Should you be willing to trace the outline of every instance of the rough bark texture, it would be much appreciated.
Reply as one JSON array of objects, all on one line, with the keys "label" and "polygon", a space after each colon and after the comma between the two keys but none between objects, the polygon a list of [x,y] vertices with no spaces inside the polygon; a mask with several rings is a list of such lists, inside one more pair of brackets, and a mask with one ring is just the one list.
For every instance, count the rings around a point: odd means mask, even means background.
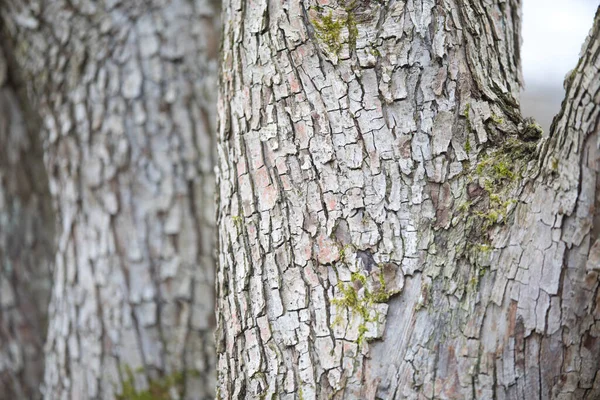
[{"label": "rough bark texture", "polygon": [[214,283],[213,231],[214,227],[213,120],[216,93],[217,7],[206,1],[124,1],[16,0],[2,2],[2,18],[8,36],[12,38],[15,56],[29,83],[30,95],[37,103],[48,133],[45,143],[45,160],[59,220],[54,285],[50,306],[44,387],[45,399],[104,399],[145,397],[202,399],[214,396]]},{"label": "rough bark texture", "polygon": [[14,67],[0,47],[0,399],[37,399],[41,398],[40,385],[43,375],[43,346],[47,324],[47,314],[51,285],[51,268],[54,258],[54,220],[47,176],[43,162],[39,120],[24,102],[25,97]]},{"label": "rough bark texture", "polygon": [[518,1],[420,0],[370,2],[232,0],[224,2],[223,62],[219,104],[219,172],[217,307],[218,398],[272,398],[400,399],[427,398],[467,399],[598,398],[600,387],[598,277],[600,246],[595,218],[600,66],[598,20],[569,83],[568,97],[550,135],[542,139],[538,125],[520,116],[518,104],[520,5]]}]

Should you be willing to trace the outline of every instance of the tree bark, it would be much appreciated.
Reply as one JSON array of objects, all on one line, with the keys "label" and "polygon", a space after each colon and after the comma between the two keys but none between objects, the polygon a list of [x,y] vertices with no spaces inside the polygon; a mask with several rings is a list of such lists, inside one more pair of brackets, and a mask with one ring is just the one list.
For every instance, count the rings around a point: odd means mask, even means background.
[{"label": "tree bark", "polygon": [[47,325],[47,314],[51,283],[51,271],[54,258],[54,218],[46,171],[43,162],[39,120],[27,103],[14,65],[0,48],[0,399],[41,399],[40,384],[43,374],[43,346]]},{"label": "tree bark", "polygon": [[373,2],[316,1],[256,2],[225,1],[218,135],[219,170],[217,301],[218,398],[376,399],[593,399],[600,396],[598,278],[600,243],[597,239],[597,141],[600,106],[600,19],[598,15],[579,64],[569,78],[567,99],[549,134],[543,137],[536,122],[521,117],[518,101],[520,86],[520,1],[420,0]]},{"label": "tree bark", "polygon": [[54,285],[50,304],[44,387],[45,399],[129,399],[152,395],[158,398],[210,399],[214,394],[214,230],[213,119],[216,100],[217,6],[206,1],[74,1],[17,0],[2,2],[2,20],[28,84],[30,97],[36,101],[48,133],[45,142],[45,161],[59,220]]}]

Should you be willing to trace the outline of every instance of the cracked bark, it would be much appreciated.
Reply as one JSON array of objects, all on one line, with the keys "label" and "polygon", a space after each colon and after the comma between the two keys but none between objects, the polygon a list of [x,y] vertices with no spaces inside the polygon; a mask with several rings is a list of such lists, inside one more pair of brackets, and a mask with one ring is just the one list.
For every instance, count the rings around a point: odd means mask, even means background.
[{"label": "cracked bark", "polygon": [[593,399],[600,396],[598,276],[600,249],[598,234],[598,124],[600,109],[600,13],[582,51],[581,60],[567,81],[567,96],[549,134],[542,138],[536,124],[520,115],[518,97],[520,86],[520,1],[418,0],[354,3],[330,1],[246,2],[234,0],[224,2],[222,71],[218,107],[218,227],[217,310],[218,398],[239,398],[434,399]]},{"label": "cracked bark", "polygon": [[43,393],[46,399],[112,399],[124,391],[142,393],[157,385],[167,386],[171,398],[204,399],[214,395],[214,215],[214,141],[212,117],[215,113],[218,7],[210,1],[75,1],[3,1],[0,7],[3,24],[25,78],[30,98],[36,103],[45,125],[44,157],[59,222],[54,280],[50,306]]},{"label": "cracked bark", "polygon": [[43,346],[47,324],[47,307],[50,294],[51,272],[54,255],[54,218],[47,176],[43,163],[39,121],[26,102],[21,84],[16,74],[15,67],[0,47],[0,398],[11,399],[41,399],[39,387],[43,374]]}]

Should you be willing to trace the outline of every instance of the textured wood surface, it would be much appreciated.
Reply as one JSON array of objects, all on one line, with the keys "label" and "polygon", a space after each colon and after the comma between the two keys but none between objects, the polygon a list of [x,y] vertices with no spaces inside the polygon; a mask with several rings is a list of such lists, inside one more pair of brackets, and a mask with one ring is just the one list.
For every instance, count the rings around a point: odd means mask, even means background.
[{"label": "textured wood surface", "polygon": [[520,5],[518,1],[418,0],[373,2],[231,0],[224,2],[223,64],[218,107],[219,260],[217,274],[218,398],[347,399],[593,399],[599,396],[598,326],[595,216],[599,96],[599,17],[569,83],[568,97],[550,133],[543,136],[534,121],[521,118],[517,97],[520,89]]},{"label": "textured wood surface", "polygon": [[59,224],[54,282],[50,306],[44,387],[45,399],[114,399],[117,394],[155,392],[159,386],[171,398],[206,399],[214,396],[214,201],[214,125],[218,39],[218,9],[207,1],[73,1],[2,1],[2,20],[28,84],[29,94],[42,116],[47,133],[44,154]]},{"label": "textured wood surface", "polygon": [[39,120],[27,102],[17,69],[7,53],[0,46],[0,399],[41,399],[40,385],[43,375],[43,347],[47,326],[47,315],[51,284],[51,272],[54,259],[54,233],[55,223],[47,175],[44,167]]}]

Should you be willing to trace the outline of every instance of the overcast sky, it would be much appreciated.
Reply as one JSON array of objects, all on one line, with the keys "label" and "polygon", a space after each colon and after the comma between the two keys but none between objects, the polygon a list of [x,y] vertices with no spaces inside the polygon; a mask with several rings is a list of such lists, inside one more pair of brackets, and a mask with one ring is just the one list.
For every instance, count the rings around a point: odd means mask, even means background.
[{"label": "overcast sky", "polygon": [[599,4],[600,0],[523,0],[523,23],[522,27],[523,43],[522,53],[523,71],[526,86],[533,85],[562,85],[565,74],[576,66],[581,47],[592,25],[594,15]]},{"label": "overcast sky", "polygon": [[593,19],[600,0],[523,0],[523,22],[522,29],[523,45],[521,52],[525,89],[521,97],[521,105],[524,116],[533,116],[547,132],[554,116],[559,111],[561,102],[564,96],[563,82],[566,74],[576,66],[582,45],[592,25]]}]

